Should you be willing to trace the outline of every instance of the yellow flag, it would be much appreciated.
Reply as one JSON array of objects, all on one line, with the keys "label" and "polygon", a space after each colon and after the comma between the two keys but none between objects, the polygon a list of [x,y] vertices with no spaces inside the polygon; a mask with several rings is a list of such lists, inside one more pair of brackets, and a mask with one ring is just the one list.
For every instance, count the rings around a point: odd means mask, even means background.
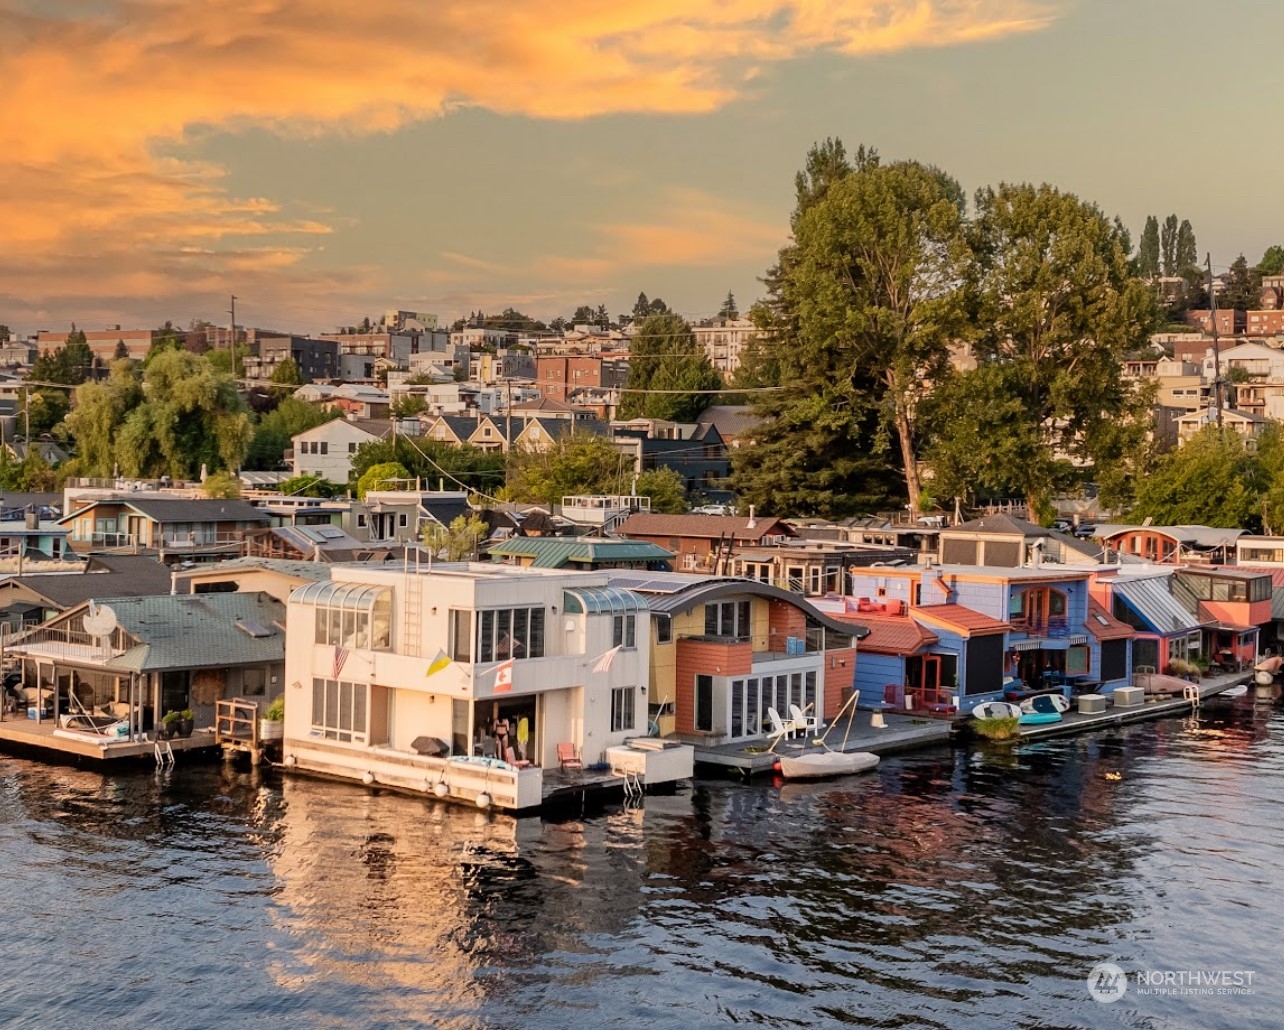
[{"label": "yellow flag", "polygon": [[449,656],[443,651],[439,650],[438,654],[432,661],[428,667],[426,672],[426,676],[431,676],[445,668],[452,662]]}]

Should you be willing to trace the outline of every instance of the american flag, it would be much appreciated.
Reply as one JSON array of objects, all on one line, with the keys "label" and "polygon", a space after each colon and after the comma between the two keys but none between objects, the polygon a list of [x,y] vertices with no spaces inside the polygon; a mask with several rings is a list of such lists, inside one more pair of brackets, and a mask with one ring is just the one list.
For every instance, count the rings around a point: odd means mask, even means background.
[{"label": "american flag", "polygon": [[610,669],[616,656],[621,649],[622,645],[618,645],[599,656],[593,668],[593,672],[598,673],[605,673]]},{"label": "american flag", "polygon": [[334,653],[332,678],[337,680],[339,677],[349,655],[349,651],[341,646],[335,646]]}]

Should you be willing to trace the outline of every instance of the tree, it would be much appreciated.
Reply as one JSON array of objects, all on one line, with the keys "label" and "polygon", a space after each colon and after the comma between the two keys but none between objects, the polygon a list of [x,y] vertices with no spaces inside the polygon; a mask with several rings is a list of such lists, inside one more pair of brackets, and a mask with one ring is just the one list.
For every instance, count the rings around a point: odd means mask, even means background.
[{"label": "tree", "polygon": [[118,341],[113,353],[113,360],[127,359],[130,357],[128,348],[123,339]]},{"label": "tree", "polygon": [[383,462],[369,467],[357,480],[357,499],[364,499],[368,492],[389,489],[397,489],[399,484],[414,478],[408,469],[397,462]]},{"label": "tree", "polygon": [[[1257,271],[1263,275],[1277,276],[1284,272],[1284,246],[1278,245],[1271,245],[1264,253],[1257,265]],[[1,331],[8,327],[0,327]]]},{"label": "tree", "polygon": [[642,321],[652,313],[650,307],[650,302],[645,292],[640,292],[632,310],[632,318],[633,322],[638,323]]},{"label": "tree", "polygon": [[1163,274],[1167,276],[1175,275],[1178,269],[1177,258],[1177,245],[1179,230],[1179,224],[1176,214],[1170,214],[1164,222],[1161,234],[1161,251]]},{"label": "tree", "polygon": [[271,382],[278,385],[297,386],[304,384],[304,378],[296,361],[291,357],[285,357],[273,371],[270,378]]},{"label": "tree", "polygon": [[1243,311],[1257,308],[1260,303],[1262,278],[1259,270],[1248,265],[1245,256],[1241,253],[1231,264],[1223,290],[1218,296],[1218,304],[1219,308]]},{"label": "tree", "polygon": [[938,170],[910,162],[865,167],[838,182],[798,220],[788,288],[800,329],[793,358],[796,368],[786,400],[803,401],[810,393],[824,395],[838,423],[846,416],[852,431],[872,414],[876,430],[873,441],[865,441],[877,454],[891,436],[896,438],[911,511],[920,511],[919,450],[922,434],[919,418],[922,394],[950,374],[950,346],[968,330],[964,287],[973,261],[964,223],[965,196],[958,183]]},{"label": "tree", "polygon": [[284,397],[274,410],[262,416],[254,427],[245,460],[245,469],[276,469],[282,466],[284,453],[295,435],[339,417],[338,412],[313,405],[292,396]]},{"label": "tree", "polygon": [[0,324],[0,342],[8,342],[11,338],[12,334],[9,326],[4,324]]},{"label": "tree", "polygon": [[[685,391],[717,390],[724,384],[684,319],[673,314],[647,316],[631,342],[628,381],[619,408],[619,417],[625,419],[641,417],[691,423],[711,401],[711,395]],[[649,390],[666,391],[662,393],[645,393]]]},{"label": "tree", "polygon": [[372,465],[394,462],[408,470],[410,478],[436,483],[442,481],[450,488],[463,488],[491,495],[503,485],[505,474],[505,456],[498,452],[486,452],[470,446],[453,446],[437,441],[399,435],[392,439],[372,441],[360,446],[352,460],[352,480],[358,480]]},{"label": "tree", "polygon": [[1128,518],[1139,525],[1146,517],[1161,525],[1204,525],[1229,528],[1256,528],[1261,508],[1261,494],[1265,478],[1261,465],[1246,449],[1238,434],[1213,426],[1207,426],[1179,448],[1162,457],[1138,485],[1136,506]]},{"label": "tree", "polygon": [[239,477],[226,471],[219,471],[207,476],[202,487],[206,497],[220,499],[235,499],[241,497],[241,483]]},{"label": "tree", "polygon": [[605,304],[599,304],[594,313],[594,317],[597,324],[603,328],[609,328],[610,324],[610,316],[607,308]]},{"label": "tree", "polygon": [[319,474],[305,474],[282,481],[277,487],[282,496],[329,498],[336,497],[346,488],[342,485],[332,483]]},{"label": "tree", "polygon": [[116,473],[116,439],[129,414],[143,400],[142,381],[133,361],[121,359],[113,362],[107,380],[83,384],[75,391],[75,407],[65,418],[67,429],[75,441],[81,475],[94,477],[109,477]]},{"label": "tree", "polygon": [[[758,330],[749,337],[742,349],[739,363],[732,377],[732,384],[738,388],[752,389],[777,386],[781,384],[781,373],[777,339],[772,332],[774,315],[767,301],[758,300],[750,310],[748,316]],[[724,399],[723,403],[732,403]]]},{"label": "tree", "polygon": [[209,471],[240,469],[250,440],[251,424],[233,380],[216,372],[206,358],[181,350],[168,350],[152,356],[143,376],[143,401],[130,411],[116,438],[116,457],[125,476],[151,478],[167,475],[177,479],[190,479],[204,466]]},{"label": "tree", "polygon": [[572,325],[593,325],[597,323],[597,312],[591,305],[583,304],[576,308],[570,319]]},{"label": "tree", "polygon": [[563,496],[579,494],[619,494],[625,492],[632,470],[623,454],[615,449],[605,438],[596,435],[583,433],[563,436],[551,448],[542,451],[531,448],[516,448],[509,454],[507,498],[520,503],[558,504]]},{"label": "tree", "polygon": [[1175,274],[1180,274],[1186,269],[1198,266],[1198,254],[1196,238],[1193,229],[1189,220],[1182,220],[1178,230],[1175,247]]},{"label": "tree", "polygon": [[729,291],[718,313],[717,318],[723,320],[734,320],[739,318],[739,313],[734,296],[733,292]]},{"label": "tree", "polygon": [[402,394],[391,404],[390,413],[395,418],[411,418],[426,410],[428,406],[426,401],[423,397],[412,394]]},{"label": "tree", "polygon": [[[1144,396],[1122,376],[1122,356],[1145,342],[1157,314],[1151,289],[1132,274],[1120,231],[1095,206],[1051,187],[1006,184],[978,192],[975,242],[978,258],[977,369],[960,376],[948,399],[953,414],[940,425],[930,461],[938,475],[955,476],[961,483],[1004,484],[1026,498],[1032,518],[1040,515],[1051,493],[1073,479],[1075,463],[1103,468],[1126,459],[1123,449],[1129,437],[1118,428],[1145,418]],[[1003,418],[983,433],[968,419],[983,418],[992,410]]]},{"label": "tree", "polygon": [[184,349],[183,335],[170,321],[166,321],[163,325],[154,330],[151,345],[147,354],[143,360],[144,367],[148,366],[158,355],[168,352]]},{"label": "tree", "polygon": [[1153,215],[1148,215],[1140,240],[1137,258],[1138,271],[1140,275],[1151,278],[1157,278],[1160,273],[1160,239],[1158,219]]},{"label": "tree", "polygon": [[669,467],[659,467],[643,471],[637,478],[634,494],[649,497],[651,502],[651,511],[664,514],[685,514],[689,509],[684,479],[677,471]]},{"label": "tree", "polygon": [[480,543],[487,535],[487,523],[475,514],[458,515],[447,527],[435,522],[429,522],[424,526],[422,538],[424,546],[435,556],[451,562],[477,558]]}]

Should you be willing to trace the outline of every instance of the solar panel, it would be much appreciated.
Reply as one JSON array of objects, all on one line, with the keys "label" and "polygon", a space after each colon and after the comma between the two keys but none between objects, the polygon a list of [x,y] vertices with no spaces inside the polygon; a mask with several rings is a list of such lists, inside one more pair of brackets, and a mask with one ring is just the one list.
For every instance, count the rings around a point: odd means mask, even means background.
[{"label": "solar panel", "polygon": [[275,630],[264,626],[258,621],[238,619],[236,623],[237,628],[254,638],[264,638],[272,636]]}]

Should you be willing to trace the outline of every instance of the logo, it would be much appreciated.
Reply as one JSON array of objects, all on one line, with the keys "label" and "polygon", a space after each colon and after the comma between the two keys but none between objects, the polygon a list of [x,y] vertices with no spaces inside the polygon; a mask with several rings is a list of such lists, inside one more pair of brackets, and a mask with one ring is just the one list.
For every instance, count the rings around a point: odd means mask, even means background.
[{"label": "logo", "polygon": [[1112,963],[1099,963],[1093,967],[1087,979],[1087,986],[1089,993],[1095,1001],[1105,1004],[1116,1002],[1122,999],[1127,990],[1127,978],[1122,968]]}]

